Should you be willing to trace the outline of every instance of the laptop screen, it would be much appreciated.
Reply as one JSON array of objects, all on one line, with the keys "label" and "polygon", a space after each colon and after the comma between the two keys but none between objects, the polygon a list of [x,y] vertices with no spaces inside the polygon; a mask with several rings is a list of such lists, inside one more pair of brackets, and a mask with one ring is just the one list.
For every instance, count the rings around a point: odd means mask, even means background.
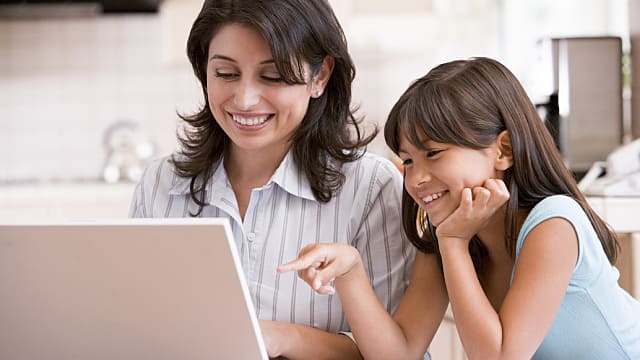
[{"label": "laptop screen", "polygon": [[205,359],[218,358],[267,359],[266,352],[227,219],[122,219],[87,222],[0,224],[0,359]]}]

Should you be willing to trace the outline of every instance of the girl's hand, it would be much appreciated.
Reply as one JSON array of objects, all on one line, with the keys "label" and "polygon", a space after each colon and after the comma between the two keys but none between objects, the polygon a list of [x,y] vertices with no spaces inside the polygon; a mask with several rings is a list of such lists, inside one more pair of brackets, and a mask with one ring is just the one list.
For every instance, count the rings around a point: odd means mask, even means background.
[{"label": "girl's hand", "polygon": [[438,239],[451,238],[460,239],[467,245],[471,238],[483,228],[494,214],[499,211],[508,200],[510,196],[505,183],[500,179],[489,179],[484,182],[482,186],[472,188],[465,188],[462,190],[461,199],[459,207],[440,224],[436,227],[436,235]]},{"label": "girl's hand", "polygon": [[300,252],[298,259],[282,265],[277,268],[277,272],[282,273],[290,271],[297,271],[299,277],[309,284],[315,291],[321,294],[335,294],[335,288],[329,284],[336,278],[343,278],[349,274],[361,261],[360,255],[357,249],[352,246],[344,244],[333,244],[319,243],[306,246]]}]

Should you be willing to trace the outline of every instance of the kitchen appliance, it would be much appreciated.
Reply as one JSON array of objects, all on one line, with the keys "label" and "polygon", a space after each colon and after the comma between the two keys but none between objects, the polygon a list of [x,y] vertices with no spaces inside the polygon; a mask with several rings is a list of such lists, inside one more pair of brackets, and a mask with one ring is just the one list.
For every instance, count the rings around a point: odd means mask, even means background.
[{"label": "kitchen appliance", "polygon": [[108,183],[113,183],[121,181],[139,182],[145,168],[154,156],[156,147],[146,134],[141,131],[137,123],[127,120],[120,120],[110,125],[105,131],[103,139],[103,143],[106,153],[106,157],[103,169],[103,179]]},{"label": "kitchen appliance", "polygon": [[62,18],[75,17],[94,16],[103,14],[128,13],[157,13],[162,0],[0,0],[0,19],[25,18],[47,18],[64,17]]},{"label": "kitchen appliance", "polygon": [[631,196],[640,197],[640,139],[637,139],[618,148],[608,155],[605,162],[598,161],[594,163],[586,175],[582,178],[578,184],[579,188],[588,196],[618,196],[627,197]]},{"label": "kitchen appliance", "polygon": [[547,100],[537,106],[561,153],[565,163],[578,179],[582,177],[595,161],[604,161],[609,153],[622,144],[623,138],[622,56],[622,42],[620,37],[601,36],[603,37],[574,37],[545,39],[541,42],[543,50],[551,55],[549,64],[552,88]]}]

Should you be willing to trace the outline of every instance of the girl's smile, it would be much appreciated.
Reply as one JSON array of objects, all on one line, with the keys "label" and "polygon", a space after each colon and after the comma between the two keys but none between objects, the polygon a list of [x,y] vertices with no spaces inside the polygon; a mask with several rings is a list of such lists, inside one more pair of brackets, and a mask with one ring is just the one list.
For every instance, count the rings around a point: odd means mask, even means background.
[{"label": "girl's smile", "polygon": [[448,191],[441,191],[439,192],[433,193],[429,195],[422,197],[422,203],[423,201],[422,207],[426,210],[427,210],[436,206],[440,199],[448,193]]}]

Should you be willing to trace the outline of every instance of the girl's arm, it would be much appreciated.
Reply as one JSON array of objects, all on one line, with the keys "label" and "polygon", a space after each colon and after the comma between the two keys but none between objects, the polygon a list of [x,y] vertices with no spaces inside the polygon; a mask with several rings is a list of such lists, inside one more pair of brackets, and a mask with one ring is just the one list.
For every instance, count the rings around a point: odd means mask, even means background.
[{"label": "girl's arm", "polygon": [[392,318],[376,298],[365,272],[357,249],[347,245],[327,244],[310,245],[303,250],[299,259],[280,267],[279,271],[295,271],[317,291],[324,294],[333,293],[334,289],[328,284],[333,278],[351,329],[363,357],[367,359],[388,359],[393,358],[412,359],[422,359],[443,317],[448,302],[441,271],[433,254],[416,253],[411,283]]},{"label": "girl's arm", "polygon": [[[462,343],[470,359],[529,359],[536,351],[550,327],[563,299],[577,259],[578,253],[577,235],[569,222],[560,218],[552,218],[538,224],[528,235],[521,250],[515,269],[514,279],[498,311],[493,308],[482,288],[474,269],[468,250],[469,234],[453,236],[455,231],[451,221],[438,239],[442,256],[444,276],[455,321]],[[478,190],[472,203],[469,191],[468,196],[461,204],[461,209],[471,209],[463,220],[459,215],[465,211],[458,212],[456,221],[465,220],[469,227],[473,228],[479,207],[475,207],[476,200],[491,202],[491,197],[501,192],[495,187],[489,185],[489,190]]]}]

